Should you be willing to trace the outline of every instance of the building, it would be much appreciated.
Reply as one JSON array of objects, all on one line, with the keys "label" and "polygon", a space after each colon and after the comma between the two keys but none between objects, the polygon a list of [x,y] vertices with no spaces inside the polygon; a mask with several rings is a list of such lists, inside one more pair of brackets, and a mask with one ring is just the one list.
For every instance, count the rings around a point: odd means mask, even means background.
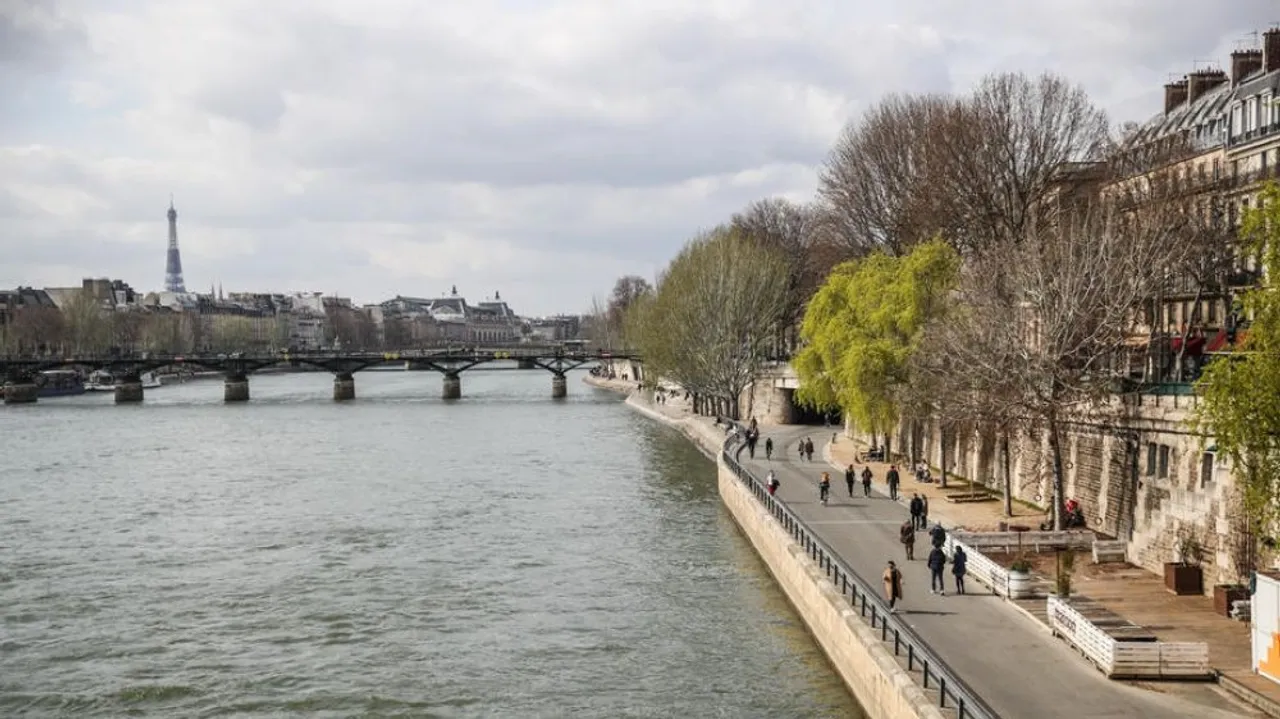
[{"label": "building", "polygon": [[472,305],[459,295],[455,285],[447,296],[435,298],[423,298],[399,296],[381,303],[376,314],[381,320],[381,335],[386,346],[403,348],[437,346],[450,344],[503,345],[519,342],[522,336],[523,322],[496,291],[493,297]]}]

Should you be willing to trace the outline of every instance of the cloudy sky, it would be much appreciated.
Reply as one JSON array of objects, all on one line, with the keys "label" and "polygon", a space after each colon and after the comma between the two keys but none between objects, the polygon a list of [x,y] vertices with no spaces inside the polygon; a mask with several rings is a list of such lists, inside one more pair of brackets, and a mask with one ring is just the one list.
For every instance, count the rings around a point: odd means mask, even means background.
[{"label": "cloudy sky", "polygon": [[0,0],[0,285],[71,286],[85,276],[111,276],[148,291],[162,286],[167,235],[165,209],[174,194],[187,287],[266,291],[317,290],[371,302],[397,294],[436,296],[453,285],[473,300],[499,291],[523,314],[581,311],[624,273],[652,276],[688,237],[758,198],[777,195],[803,201],[813,196],[816,168],[843,124],[886,92],[964,91],[986,72],[1056,70],[1082,83],[1117,121],[1146,118],[1160,108],[1163,82],[1201,61],[1225,62],[1234,46],[1280,19],[1275,0],[1231,0],[1221,12],[1201,0],[701,0]]}]

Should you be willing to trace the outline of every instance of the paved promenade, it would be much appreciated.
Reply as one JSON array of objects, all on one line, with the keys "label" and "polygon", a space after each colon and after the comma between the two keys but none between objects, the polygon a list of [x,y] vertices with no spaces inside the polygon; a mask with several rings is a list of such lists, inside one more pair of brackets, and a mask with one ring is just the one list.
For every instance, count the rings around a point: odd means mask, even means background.
[{"label": "paved promenade", "polygon": [[[848,498],[843,476],[816,455],[811,463],[797,457],[796,445],[801,437],[810,436],[818,448],[830,441],[832,431],[814,427],[764,427],[755,461],[742,454],[743,463],[761,478],[772,466],[782,483],[778,495],[855,571],[877,588],[886,561],[893,558],[903,570],[905,582],[901,616],[998,713],[1010,719],[1025,717],[1239,717],[1252,715],[1214,691],[1196,692],[1194,703],[1182,694],[1171,696],[1107,679],[1083,658],[1039,627],[1036,622],[970,579],[971,594],[936,596],[929,592],[929,575],[923,561],[929,544],[923,532],[917,540],[917,560],[906,563],[902,546],[897,540],[898,528],[909,516],[905,508],[876,490],[870,499],[861,497],[861,486],[856,487],[854,499]],[[817,502],[817,479],[823,470],[832,472],[833,501],[825,508]],[[764,461],[762,445],[765,437],[775,438],[774,461]]]}]

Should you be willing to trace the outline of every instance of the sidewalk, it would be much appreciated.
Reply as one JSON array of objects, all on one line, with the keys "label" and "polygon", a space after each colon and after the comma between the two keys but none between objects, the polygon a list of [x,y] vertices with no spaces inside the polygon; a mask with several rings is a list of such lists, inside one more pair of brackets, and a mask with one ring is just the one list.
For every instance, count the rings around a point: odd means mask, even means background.
[{"label": "sidewalk", "polygon": [[[1093,565],[1088,553],[1077,559],[1077,570],[1073,578],[1075,592],[1088,597],[1128,620],[1152,630],[1162,639],[1173,641],[1202,641],[1208,643],[1211,666],[1225,677],[1223,686],[1256,706],[1275,706],[1271,716],[1280,716],[1280,685],[1257,675],[1251,669],[1250,625],[1215,614],[1211,597],[1173,595],[1166,590],[1160,577],[1142,568],[1126,564]],[[956,483],[945,493],[937,484],[923,484],[899,467],[902,478],[899,488],[900,500],[904,505],[914,492],[929,496],[929,521],[941,521],[946,528],[963,528],[970,531],[994,531],[1001,522],[1035,527],[1047,517],[1044,513],[1014,502],[1014,518],[1004,517],[1002,501],[955,503],[946,499],[946,493],[955,494]],[[866,447],[851,438],[841,436],[836,443],[828,446],[825,457],[832,465],[843,468],[852,462],[859,473],[866,464],[857,462],[856,455]],[[878,491],[887,492],[883,483],[889,464],[871,463]],[[1044,622],[1043,610],[1029,612]]]}]

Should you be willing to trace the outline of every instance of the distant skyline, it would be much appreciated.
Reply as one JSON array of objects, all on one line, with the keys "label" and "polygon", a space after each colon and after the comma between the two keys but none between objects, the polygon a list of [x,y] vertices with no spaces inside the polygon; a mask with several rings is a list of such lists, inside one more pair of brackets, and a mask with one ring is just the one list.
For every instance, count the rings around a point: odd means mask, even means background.
[{"label": "distant skyline", "polygon": [[143,292],[164,287],[168,198],[175,198],[186,287],[196,291],[220,283],[229,291],[318,291],[372,303],[398,294],[433,297],[453,286],[498,291],[522,314],[582,312],[623,273],[652,277],[688,238],[763,196],[811,199],[818,167],[843,124],[888,92],[964,92],[985,72],[1054,70],[1082,84],[1117,122],[1148,119],[1162,108],[1163,83],[1209,61],[1221,67],[1241,41],[1280,20],[1275,0],[1237,0],[1221,10],[1197,1],[993,0],[980,4],[911,0],[890,4],[858,0],[730,0],[726,2],[461,0],[282,0],[265,4],[243,0],[13,0],[0,10],[0,285],[68,286],[87,276],[119,277]]}]

